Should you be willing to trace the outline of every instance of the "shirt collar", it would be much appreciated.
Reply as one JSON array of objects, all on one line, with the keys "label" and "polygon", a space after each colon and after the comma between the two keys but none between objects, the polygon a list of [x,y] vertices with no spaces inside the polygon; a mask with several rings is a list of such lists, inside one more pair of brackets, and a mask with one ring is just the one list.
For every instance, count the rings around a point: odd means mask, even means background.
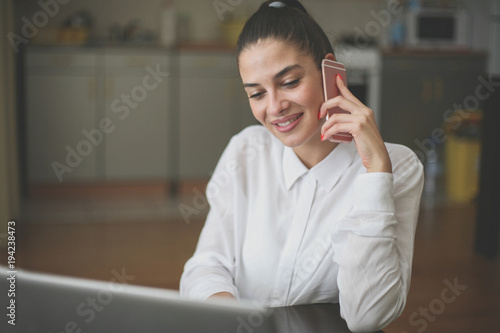
[{"label": "shirt collar", "polygon": [[304,174],[308,172],[315,178],[320,186],[324,187],[328,191],[332,191],[331,190],[340,178],[343,173],[352,163],[356,155],[356,148],[354,142],[348,143],[341,143],[326,157],[319,163],[309,170],[300,160],[295,153],[292,148],[285,146],[283,154],[283,170],[286,189],[290,190],[294,183]]},{"label": "shirt collar", "polygon": [[308,170],[300,160],[295,153],[292,148],[286,146],[284,147],[282,163],[285,185],[288,191],[292,187],[295,182],[304,174],[308,172]]}]

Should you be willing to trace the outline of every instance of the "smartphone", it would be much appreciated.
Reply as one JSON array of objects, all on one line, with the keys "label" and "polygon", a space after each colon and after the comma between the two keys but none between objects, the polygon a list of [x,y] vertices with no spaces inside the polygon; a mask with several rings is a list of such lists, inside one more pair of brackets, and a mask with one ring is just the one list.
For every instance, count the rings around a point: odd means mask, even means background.
[{"label": "smartphone", "polygon": [[[338,73],[342,78],[344,83],[347,85],[346,72],[346,68],[344,64],[334,61],[326,59],[323,59],[321,64],[322,70],[324,97],[325,101],[326,101],[340,94],[336,82],[336,77]],[[329,140],[333,142],[349,142],[353,139],[351,134],[347,133],[339,133],[330,137]],[[326,119],[328,120],[329,116],[335,113],[351,113],[348,111],[346,111],[338,107],[336,107],[327,111]]]}]

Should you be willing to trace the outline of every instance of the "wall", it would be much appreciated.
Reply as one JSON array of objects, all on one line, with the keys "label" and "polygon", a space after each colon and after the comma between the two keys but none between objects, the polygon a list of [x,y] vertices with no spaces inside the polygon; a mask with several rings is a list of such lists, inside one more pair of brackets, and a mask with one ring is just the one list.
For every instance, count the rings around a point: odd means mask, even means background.
[{"label": "wall", "polygon": [[[17,154],[16,131],[14,95],[14,79],[13,72],[14,64],[13,55],[10,47],[1,47],[0,50],[0,247],[6,246],[5,237],[6,239],[7,222],[18,217],[19,209],[19,194],[18,171]],[[11,12],[12,8],[11,4],[11,0],[0,1],[0,35],[5,36],[11,31],[12,17]],[[5,39],[3,43],[8,43]]]},{"label": "wall", "polygon": [[492,9],[490,14],[491,18],[489,26],[490,35],[490,39],[489,41],[490,45],[489,50],[490,48],[489,72],[498,76],[500,76],[500,0],[494,0],[492,4]]}]

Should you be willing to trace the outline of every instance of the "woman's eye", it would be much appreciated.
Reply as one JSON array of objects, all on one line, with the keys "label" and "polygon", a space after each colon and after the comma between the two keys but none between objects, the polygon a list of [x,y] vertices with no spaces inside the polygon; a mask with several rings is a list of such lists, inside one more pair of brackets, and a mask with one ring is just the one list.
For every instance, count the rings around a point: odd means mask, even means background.
[{"label": "woman's eye", "polygon": [[250,99],[260,99],[262,97],[263,93],[264,92],[258,92],[260,93],[255,93],[249,96]]},{"label": "woman's eye", "polygon": [[296,86],[297,86],[300,81],[300,79],[298,79],[296,80],[284,83],[283,86],[288,88],[292,88]]}]

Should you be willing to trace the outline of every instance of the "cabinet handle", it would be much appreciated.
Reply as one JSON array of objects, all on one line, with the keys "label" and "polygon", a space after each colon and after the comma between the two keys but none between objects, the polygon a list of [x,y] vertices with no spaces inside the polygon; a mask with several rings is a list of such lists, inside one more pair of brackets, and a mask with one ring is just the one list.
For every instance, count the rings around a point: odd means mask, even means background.
[{"label": "cabinet handle", "polygon": [[437,76],[434,79],[434,100],[437,102],[441,102],[443,101],[444,91],[444,81],[441,77]]},{"label": "cabinet handle", "polygon": [[444,80],[438,76],[432,77],[434,78],[424,77],[422,79],[422,88],[421,97],[422,101],[426,103],[435,102],[442,102],[444,97]]}]

